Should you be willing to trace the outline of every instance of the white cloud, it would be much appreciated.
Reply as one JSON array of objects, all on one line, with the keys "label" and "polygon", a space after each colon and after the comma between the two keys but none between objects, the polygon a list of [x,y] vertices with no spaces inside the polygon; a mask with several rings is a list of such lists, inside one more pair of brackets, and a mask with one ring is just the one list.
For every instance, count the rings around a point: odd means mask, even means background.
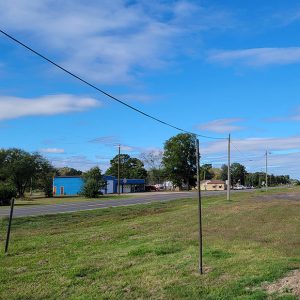
[{"label": "white cloud", "polygon": [[61,148],[43,148],[39,150],[41,151],[39,152],[46,153],[57,154],[61,154],[65,152],[65,150]]},{"label": "white cloud", "polygon": [[254,67],[274,65],[284,65],[298,63],[300,62],[300,47],[288,47],[286,48],[256,48],[237,50],[221,51],[217,51],[211,52],[208,58],[211,62],[226,64],[230,65],[233,64],[238,64],[250,66]]},{"label": "white cloud", "polygon": [[229,118],[227,119],[220,119],[214,120],[205,124],[199,125],[198,127],[199,129],[204,130],[220,133],[228,133],[236,131],[241,130],[243,127],[236,125],[233,124],[239,122],[243,121],[243,119],[237,118]]},{"label": "white cloud", "polygon": [[98,108],[102,103],[92,98],[76,96],[64,94],[60,94],[58,95],[53,95],[45,96],[37,98],[22,98],[7,96],[0,96],[0,120],[14,119],[15,118],[30,116],[48,115],[52,115],[65,113],[78,112],[93,108]]},{"label": "white cloud", "polygon": [[184,0],[173,1],[168,3],[156,0],[150,2],[146,1],[107,0],[86,2],[78,0],[71,1],[39,0],[24,1],[20,0],[0,0],[1,23],[5,24],[5,28],[13,33],[17,32],[19,38],[46,54],[51,52],[51,57],[59,61],[76,73],[102,83],[119,83],[127,81],[139,75],[146,69],[162,68],[179,53],[183,53],[193,47],[192,43],[197,43],[201,38],[199,34],[206,30],[218,28],[223,30],[230,21],[230,16],[221,10],[202,7],[192,1]]}]

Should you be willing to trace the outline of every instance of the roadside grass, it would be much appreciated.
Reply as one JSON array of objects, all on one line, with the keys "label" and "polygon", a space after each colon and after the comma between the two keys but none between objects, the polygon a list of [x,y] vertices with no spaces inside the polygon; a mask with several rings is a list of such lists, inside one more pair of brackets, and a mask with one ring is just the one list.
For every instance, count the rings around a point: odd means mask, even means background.
[{"label": "roadside grass", "polygon": [[[300,201],[292,200],[283,201],[278,199],[265,201],[260,198],[261,192],[233,194],[231,202],[225,201],[223,196],[204,198],[203,205],[204,265],[206,272],[201,276],[198,272],[198,238],[197,201],[193,199],[183,199],[167,202],[74,213],[14,219],[9,255],[0,254],[0,299],[186,299],[222,300],[231,299],[268,299],[267,295],[260,287],[264,281],[273,281],[281,277],[290,270],[300,267]],[[4,226],[8,221],[2,219],[0,237],[3,246]],[[292,296],[274,295],[272,299],[297,299]],[[270,191],[269,195],[276,194]]]},{"label": "roadside grass", "polygon": [[39,197],[33,198],[17,199],[15,203],[16,206],[37,205],[56,204],[70,203],[87,202],[93,202],[104,201],[116,199],[126,199],[131,198],[136,196],[134,195],[102,195],[98,197],[100,198],[87,198],[80,196],[56,196],[51,198]]}]

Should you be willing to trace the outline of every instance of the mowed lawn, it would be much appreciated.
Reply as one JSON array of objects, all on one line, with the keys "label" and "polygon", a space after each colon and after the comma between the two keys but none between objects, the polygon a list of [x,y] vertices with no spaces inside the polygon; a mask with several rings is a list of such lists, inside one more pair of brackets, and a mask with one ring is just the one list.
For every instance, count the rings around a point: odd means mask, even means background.
[{"label": "mowed lawn", "polygon": [[[131,198],[136,197],[135,193],[131,195],[125,194],[127,195],[120,195],[112,194],[110,195],[102,195],[97,198],[88,198],[81,196],[57,196],[49,198],[43,197],[31,197],[33,198],[28,197],[24,199],[18,199],[15,201],[15,205],[18,206],[38,205],[57,204],[71,203],[86,202],[99,202],[109,200],[119,200]],[[4,207],[5,206],[0,206],[0,209]]]},{"label": "mowed lawn", "polygon": [[[0,299],[201,299],[267,299],[267,295],[260,287],[266,281],[273,281],[284,276],[288,271],[299,268],[300,262],[300,198],[283,199],[275,195],[274,191],[268,195],[262,192],[235,194],[231,202],[225,201],[223,196],[205,198],[203,205],[204,265],[206,273],[202,276],[198,274],[198,234],[197,205],[196,199],[183,199],[165,203],[115,208],[68,214],[63,214],[40,217],[21,218],[13,220],[12,237],[8,256],[4,256],[2,250],[4,246],[3,235],[7,220],[1,220],[0,289]],[[276,295],[271,299],[297,299],[290,295]]]}]

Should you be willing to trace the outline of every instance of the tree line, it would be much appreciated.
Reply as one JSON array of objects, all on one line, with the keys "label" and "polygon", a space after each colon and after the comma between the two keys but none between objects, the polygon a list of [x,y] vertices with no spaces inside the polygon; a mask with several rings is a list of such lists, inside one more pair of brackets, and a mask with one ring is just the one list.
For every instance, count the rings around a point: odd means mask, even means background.
[{"label": "tree line", "polygon": [[[164,144],[163,151],[155,150],[142,153],[138,159],[127,154],[116,155],[110,162],[110,166],[104,174],[118,177],[118,165],[120,159],[120,178],[146,179],[147,184],[159,184],[165,181],[171,181],[175,187],[189,189],[196,186],[196,141],[194,136],[190,134],[182,133],[167,140]],[[93,168],[86,172],[69,167],[55,168],[48,160],[38,153],[30,153],[20,149],[12,148],[10,149],[0,149],[0,202],[7,198],[17,197],[24,198],[26,192],[33,190],[38,190],[43,192],[47,198],[53,196],[53,176],[81,176],[84,180],[84,191],[86,196],[94,196],[104,185],[103,175],[98,167]],[[242,164],[236,162],[231,165],[231,176],[233,185],[239,184],[258,187],[263,185],[265,178],[265,173],[261,172],[249,173]],[[210,164],[203,164],[200,168],[200,176],[201,180],[217,179],[227,181],[227,165],[222,165],[221,168],[215,168]],[[287,184],[291,182],[289,175],[274,176],[273,174],[268,177],[269,185]]]}]

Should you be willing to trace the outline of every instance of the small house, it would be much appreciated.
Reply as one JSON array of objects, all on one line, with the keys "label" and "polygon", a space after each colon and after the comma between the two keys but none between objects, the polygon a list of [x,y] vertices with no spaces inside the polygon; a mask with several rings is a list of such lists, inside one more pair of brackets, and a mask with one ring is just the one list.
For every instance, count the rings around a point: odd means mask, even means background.
[{"label": "small house", "polygon": [[200,182],[200,187],[202,191],[222,191],[226,190],[226,183],[224,181],[218,180],[204,180]]}]

